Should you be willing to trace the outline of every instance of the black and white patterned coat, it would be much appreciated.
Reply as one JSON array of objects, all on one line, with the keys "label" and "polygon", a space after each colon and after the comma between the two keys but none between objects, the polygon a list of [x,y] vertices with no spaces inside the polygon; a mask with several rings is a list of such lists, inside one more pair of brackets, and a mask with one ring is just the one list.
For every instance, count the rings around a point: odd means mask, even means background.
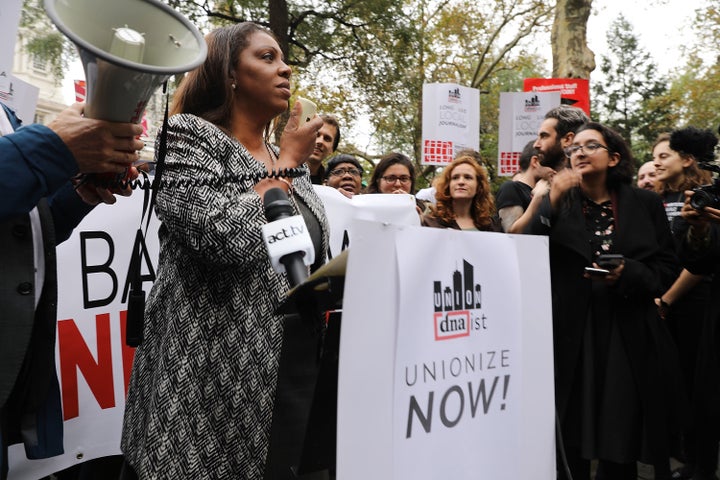
[{"label": "black and white patterned coat", "polygon": [[[125,415],[121,448],[141,479],[262,479],[267,451],[282,331],[281,317],[272,313],[289,288],[286,275],[273,272],[261,234],[261,226],[266,223],[262,200],[253,188],[255,180],[226,183],[218,180],[229,175],[263,173],[264,165],[252,158],[244,146],[215,126],[193,115],[183,114],[170,117],[165,177],[170,185],[158,191],[156,208],[160,221],[160,257],[156,281],[148,297],[145,314],[144,341],[136,351]],[[323,232],[322,252],[327,250],[328,228],[322,204],[306,175],[294,180],[295,195],[301,197],[320,222]]]}]

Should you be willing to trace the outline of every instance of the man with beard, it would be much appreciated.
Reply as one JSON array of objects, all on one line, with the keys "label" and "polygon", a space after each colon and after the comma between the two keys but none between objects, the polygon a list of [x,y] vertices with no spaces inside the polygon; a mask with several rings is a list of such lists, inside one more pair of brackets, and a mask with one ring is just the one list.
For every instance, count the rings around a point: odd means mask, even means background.
[{"label": "man with beard", "polygon": [[566,105],[560,105],[547,112],[544,119],[539,128],[538,137],[533,145],[541,154],[541,164],[556,171],[565,168],[567,161],[564,151],[565,147],[571,146],[576,130],[581,126],[589,122],[589,118],[582,109]]}]

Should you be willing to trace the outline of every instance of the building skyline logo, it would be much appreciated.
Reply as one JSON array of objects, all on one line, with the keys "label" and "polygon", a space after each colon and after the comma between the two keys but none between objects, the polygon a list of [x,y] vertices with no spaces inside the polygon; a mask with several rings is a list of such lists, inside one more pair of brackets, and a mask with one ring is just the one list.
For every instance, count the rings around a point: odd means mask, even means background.
[{"label": "building skyline logo", "polygon": [[540,107],[541,103],[538,96],[534,95],[530,98],[525,100],[525,104],[524,111],[527,112],[533,112],[537,111]]},{"label": "building skyline logo", "polygon": [[453,89],[448,91],[448,102],[451,103],[461,103],[461,95],[459,87],[457,87]]},{"label": "building skyline logo", "polygon": [[462,272],[457,269],[453,272],[451,283],[445,285],[440,281],[433,281],[433,302],[434,308],[433,319],[434,337],[436,341],[452,339],[469,336],[472,329],[483,325],[477,321],[479,317],[472,314],[482,308],[482,288],[480,284],[475,282],[475,267],[463,258],[462,263]]}]

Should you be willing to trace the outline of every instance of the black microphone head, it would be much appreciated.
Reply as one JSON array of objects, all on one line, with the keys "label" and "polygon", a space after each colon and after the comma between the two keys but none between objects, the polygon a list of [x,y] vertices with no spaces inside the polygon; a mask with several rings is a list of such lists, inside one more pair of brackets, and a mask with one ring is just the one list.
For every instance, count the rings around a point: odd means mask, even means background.
[{"label": "black microphone head", "polygon": [[270,222],[280,219],[292,216],[293,214],[293,208],[285,191],[280,188],[276,187],[267,190],[264,195],[263,200],[266,219]]}]

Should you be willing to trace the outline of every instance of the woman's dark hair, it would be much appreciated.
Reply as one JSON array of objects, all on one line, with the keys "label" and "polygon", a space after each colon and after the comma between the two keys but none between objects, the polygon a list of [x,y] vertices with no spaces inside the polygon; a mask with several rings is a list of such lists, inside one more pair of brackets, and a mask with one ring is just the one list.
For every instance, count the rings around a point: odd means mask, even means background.
[{"label": "woman's dark hair", "polygon": [[198,116],[225,129],[229,128],[233,102],[234,91],[231,85],[233,72],[238,67],[237,63],[240,53],[248,46],[250,37],[257,32],[263,32],[275,38],[272,32],[252,22],[243,22],[215,29],[205,37],[207,44],[207,58],[201,66],[186,75],[175,93],[170,114],[188,113]]},{"label": "woman's dark hair", "polygon": [[601,134],[608,150],[608,154],[617,154],[619,157],[619,162],[608,169],[606,183],[609,190],[614,190],[622,184],[631,184],[634,173],[634,160],[631,152],[626,142],[620,134],[611,128],[602,124],[595,122],[590,122],[578,128],[574,135],[576,135],[585,130],[594,130]]},{"label": "woman's dark hair", "polygon": [[444,168],[442,174],[435,185],[436,189],[436,204],[430,206],[431,214],[447,224],[451,223],[456,219],[452,200],[449,189],[453,170],[458,166],[464,164],[470,165],[475,172],[478,185],[471,207],[471,216],[476,227],[481,230],[492,230],[493,216],[495,212],[494,198],[490,190],[488,179],[485,170],[472,155],[460,155],[451,163]]},{"label": "woman's dark hair", "polygon": [[415,171],[413,163],[408,157],[401,153],[397,152],[392,152],[383,156],[375,168],[365,193],[380,193],[379,184],[381,177],[383,177],[386,170],[393,165],[398,164],[403,165],[407,167],[411,178],[411,185],[410,194],[414,193],[415,189]]},{"label": "woman's dark hair", "polygon": [[328,179],[330,177],[330,173],[339,165],[343,163],[348,163],[354,165],[361,173],[361,177],[363,172],[363,168],[361,164],[355,156],[347,154],[339,154],[330,158],[327,163],[325,171],[325,179]]},{"label": "woman's dark hair", "polygon": [[714,161],[714,150],[718,142],[717,136],[709,129],[700,129],[693,127],[687,127],[674,130],[670,135],[670,148],[682,155],[691,156],[698,162],[710,162]]},{"label": "woman's dark hair", "polygon": [[[702,170],[698,167],[697,161],[700,159],[690,152],[693,148],[698,148],[694,145],[685,145],[686,141],[692,143],[695,129],[691,127],[687,129],[676,130],[672,133],[661,133],[653,144],[652,151],[661,143],[667,142],[670,149],[677,152],[680,157],[684,159],[691,159],[692,163],[688,166],[683,168],[684,177],[683,182],[676,187],[672,187],[662,180],[656,180],[654,186],[654,190],[660,194],[680,192],[694,188],[701,185],[710,183],[712,179],[711,175],[708,171]],[[708,131],[713,138],[717,140],[712,132]],[[677,148],[683,148],[683,151],[676,150],[673,145]],[[714,145],[709,149],[712,152]],[[693,132],[689,132],[691,128]]]}]

